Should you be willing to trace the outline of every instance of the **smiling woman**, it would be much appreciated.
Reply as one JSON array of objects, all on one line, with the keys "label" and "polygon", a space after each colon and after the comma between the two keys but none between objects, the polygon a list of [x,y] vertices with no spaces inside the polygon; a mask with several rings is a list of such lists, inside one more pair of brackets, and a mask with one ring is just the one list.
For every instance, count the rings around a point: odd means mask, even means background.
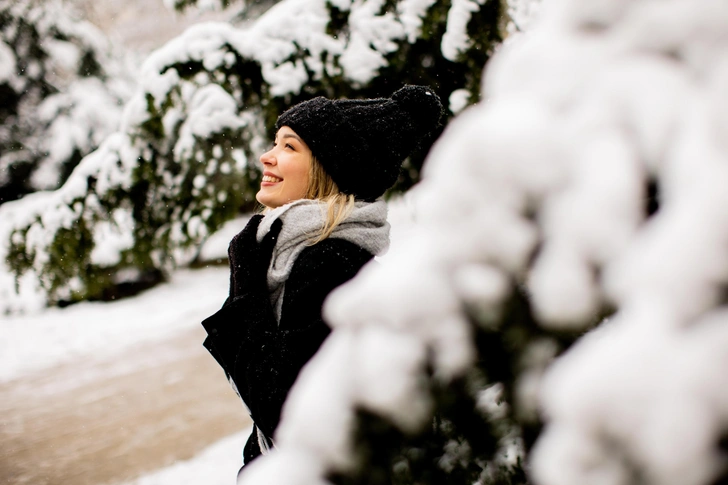
[{"label": "smiling woman", "polygon": [[313,155],[307,144],[289,127],[283,126],[278,130],[273,147],[267,152],[260,156],[260,160],[264,167],[260,191],[256,195],[257,201],[269,208],[275,208],[292,201],[304,198],[308,189],[309,175]]},{"label": "smiling woman", "polygon": [[402,163],[417,145],[438,127],[443,108],[437,95],[431,89],[420,86],[405,86],[388,98],[357,100],[331,100],[321,97],[300,103],[283,113],[276,122],[277,133],[273,147],[260,157],[264,172],[257,200],[267,208],[264,214],[254,215],[246,226],[230,243],[229,254],[231,271],[229,295],[222,308],[202,323],[208,334],[204,344],[223,369],[232,386],[247,406],[255,425],[243,453],[244,465],[275,447],[274,433],[280,420],[284,401],[300,370],[318,349],[331,330],[321,316],[323,301],[333,289],[355,276],[362,267],[389,245],[386,205],[380,198],[396,181]]}]

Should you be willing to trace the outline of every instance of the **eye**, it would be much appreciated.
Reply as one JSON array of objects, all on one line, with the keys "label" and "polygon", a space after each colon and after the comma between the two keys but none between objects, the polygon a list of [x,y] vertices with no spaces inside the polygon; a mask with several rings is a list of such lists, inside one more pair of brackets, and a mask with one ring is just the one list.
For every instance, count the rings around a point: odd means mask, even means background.
[{"label": "eye", "polygon": [[295,149],[292,145],[287,143],[286,145],[285,143],[285,148],[293,150],[295,150]]}]

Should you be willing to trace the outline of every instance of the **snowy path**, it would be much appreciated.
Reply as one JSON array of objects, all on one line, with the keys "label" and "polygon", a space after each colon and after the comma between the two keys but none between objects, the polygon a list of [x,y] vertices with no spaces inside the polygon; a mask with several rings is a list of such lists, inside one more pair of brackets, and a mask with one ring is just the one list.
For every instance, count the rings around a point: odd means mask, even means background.
[{"label": "snowy path", "polygon": [[[217,308],[227,289],[227,271],[224,267],[176,273],[171,282],[136,297],[113,303],[84,303],[64,309],[50,309],[38,315],[3,319],[0,331],[0,483],[41,485],[48,484],[98,485],[128,481],[146,474],[137,482],[146,484],[181,483],[179,474],[193,478],[192,464],[197,463],[196,474],[204,473],[203,484],[232,483],[237,470],[243,436],[240,431],[250,425],[243,409],[217,365],[201,345],[205,335],[198,322]],[[225,441],[205,452],[195,462],[183,463],[225,437]]]},{"label": "snowy path", "polygon": [[[71,361],[117,354],[123,356],[118,361],[120,367],[114,372],[124,372],[123,365],[138,367],[139,362],[123,358],[125,351],[144,342],[159,341],[185,330],[199,327],[199,322],[219,308],[227,295],[229,280],[227,268],[215,267],[198,270],[181,270],[174,273],[170,282],[133,297],[110,303],[96,302],[85,302],[65,308],[50,308],[38,314],[4,317],[0,326],[0,382],[16,379],[23,375]],[[167,351],[161,346],[152,356],[141,356],[143,360],[164,358]],[[85,373],[87,369],[78,369]]]}]

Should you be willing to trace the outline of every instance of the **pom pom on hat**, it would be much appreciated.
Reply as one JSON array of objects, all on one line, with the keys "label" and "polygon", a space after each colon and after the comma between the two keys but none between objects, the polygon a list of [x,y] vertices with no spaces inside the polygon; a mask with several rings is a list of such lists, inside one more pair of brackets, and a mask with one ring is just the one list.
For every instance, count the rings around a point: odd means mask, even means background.
[{"label": "pom pom on hat", "polygon": [[418,124],[421,129],[431,131],[433,126],[438,126],[439,121],[442,114],[443,107],[439,98],[432,90],[423,86],[410,85],[406,85],[397,91],[392,95],[392,99],[397,102],[400,107],[409,114],[412,119]]},{"label": "pom pom on hat", "polygon": [[391,98],[382,98],[359,100],[330,100],[323,97],[318,97],[298,104],[281,114],[276,123],[276,129],[287,125],[302,138],[342,192],[355,195],[358,199],[373,200],[380,196],[396,182],[402,162],[417,147],[419,143],[438,127],[443,110],[439,97],[429,87],[406,85],[393,94]]}]

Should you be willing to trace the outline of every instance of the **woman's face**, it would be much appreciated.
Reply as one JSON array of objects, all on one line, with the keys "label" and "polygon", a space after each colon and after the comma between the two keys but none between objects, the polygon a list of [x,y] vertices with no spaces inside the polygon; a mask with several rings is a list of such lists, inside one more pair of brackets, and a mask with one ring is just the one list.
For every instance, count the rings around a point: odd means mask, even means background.
[{"label": "woman's face", "polygon": [[303,198],[307,192],[310,166],[312,162],[312,153],[304,141],[288,126],[283,126],[277,132],[273,147],[268,151],[260,156],[260,160],[263,165],[263,176],[260,189],[256,196],[257,201],[269,208],[276,208],[289,202]]}]

